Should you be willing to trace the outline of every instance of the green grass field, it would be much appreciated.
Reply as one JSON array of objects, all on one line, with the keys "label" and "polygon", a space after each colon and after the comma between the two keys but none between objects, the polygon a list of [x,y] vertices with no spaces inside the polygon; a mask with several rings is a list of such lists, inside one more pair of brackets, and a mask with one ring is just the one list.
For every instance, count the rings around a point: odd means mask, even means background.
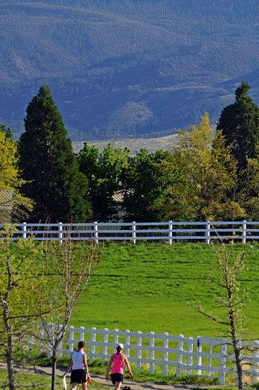
[{"label": "green grass field", "polygon": [[[16,379],[17,382],[23,389],[28,390],[37,388],[39,390],[45,390],[51,388],[51,375],[41,374],[26,374],[21,372],[17,374]],[[91,382],[93,383],[87,385],[88,390],[107,390],[107,386],[101,384],[95,381]],[[7,377],[6,370],[0,369],[0,385],[4,388],[8,388],[3,386],[7,381]],[[62,377],[56,377],[56,390],[60,390],[64,388],[62,384]],[[67,380],[68,387],[71,381]],[[76,388],[81,389],[81,385]]]},{"label": "green grass field", "polygon": [[[132,244],[111,244],[105,244],[103,258],[91,278],[86,291],[81,298],[72,316],[70,324],[76,327],[83,326],[87,328],[95,327],[99,329],[107,328],[111,330],[115,329],[124,330],[161,333],[167,332],[172,335],[184,334],[189,337],[203,336],[216,337],[220,336],[218,326],[214,322],[198,313],[188,302],[195,300],[209,310],[215,302],[215,296],[218,290],[211,282],[208,275],[214,273],[218,266],[218,262],[214,248],[204,243],[177,243],[172,245],[144,243]],[[233,253],[245,250],[246,254],[245,262],[248,268],[241,276],[242,285],[249,293],[250,302],[244,312],[247,318],[248,338],[253,339],[259,339],[258,328],[259,269],[258,255],[259,251],[259,244],[235,244]]]},{"label": "green grass field", "polygon": [[[146,334],[152,331],[158,334],[167,332],[172,335],[183,334],[187,337],[205,336],[212,337],[221,337],[220,329],[214,322],[198,313],[189,303],[194,300],[202,304],[205,308],[209,309],[213,307],[218,290],[211,282],[209,275],[217,275],[218,260],[213,247],[203,243],[177,243],[172,245],[164,244],[154,244],[142,242],[137,244],[123,243],[105,243],[102,261],[94,272],[86,289],[74,311],[69,324],[77,328],[81,326],[88,328],[95,327],[99,329],[109,328],[123,331],[127,329],[134,332],[139,330]],[[252,340],[259,339],[258,328],[259,266],[258,258],[259,250],[259,244],[255,243],[246,245],[238,244],[233,245],[233,257],[245,250],[246,254],[245,262],[246,270],[240,275],[241,287],[248,291],[250,299],[244,311],[247,321],[248,332],[247,337]],[[203,379],[206,385],[212,384],[209,379],[199,378],[176,378],[175,370],[171,370],[171,375],[163,378],[161,368],[156,368],[155,374],[149,376],[149,369],[143,365],[141,372],[137,372],[134,364],[131,365],[134,371],[134,380],[141,381],[167,381],[171,383],[188,383],[201,384]],[[90,373],[104,375],[106,369],[97,361],[93,361],[90,367]],[[67,365],[67,356],[57,364]],[[227,383],[233,383],[233,378],[229,378]],[[45,384],[37,386],[44,389]]]}]

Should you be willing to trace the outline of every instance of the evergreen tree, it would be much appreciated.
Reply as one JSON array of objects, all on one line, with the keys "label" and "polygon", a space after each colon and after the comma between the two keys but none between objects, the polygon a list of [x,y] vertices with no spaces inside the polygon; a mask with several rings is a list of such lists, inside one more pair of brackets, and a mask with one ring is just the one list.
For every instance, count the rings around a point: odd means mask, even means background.
[{"label": "evergreen tree", "polygon": [[241,187],[240,185],[240,190],[237,194],[238,201],[244,209],[246,213],[245,218],[249,221],[259,221],[259,163],[258,159],[254,158],[255,159],[248,159],[247,163],[247,167],[241,174],[243,179]]},{"label": "evergreen tree", "polygon": [[243,170],[247,167],[247,158],[255,158],[257,154],[257,149],[259,138],[259,108],[248,95],[250,87],[246,82],[243,82],[240,87],[237,88],[235,92],[236,99],[235,103],[230,105],[223,109],[217,127],[217,131],[222,129],[222,133],[225,138],[227,145],[231,145],[232,153],[238,163],[238,170],[239,172]]},{"label": "evergreen tree", "polygon": [[57,222],[59,221],[66,222],[70,221],[77,222],[85,222],[90,216],[90,205],[85,199],[88,188],[88,182],[84,174],[80,173],[78,163],[72,149],[71,139],[66,138],[67,134],[62,118],[50,93],[50,89],[47,85],[43,85],[36,96],[32,100],[29,104],[26,112],[25,125],[25,131],[21,136],[19,143],[19,149],[20,159],[19,164],[22,171],[22,178],[28,182],[22,186],[22,190],[25,195],[34,200],[35,206],[33,211],[30,216],[30,222],[49,221]]}]

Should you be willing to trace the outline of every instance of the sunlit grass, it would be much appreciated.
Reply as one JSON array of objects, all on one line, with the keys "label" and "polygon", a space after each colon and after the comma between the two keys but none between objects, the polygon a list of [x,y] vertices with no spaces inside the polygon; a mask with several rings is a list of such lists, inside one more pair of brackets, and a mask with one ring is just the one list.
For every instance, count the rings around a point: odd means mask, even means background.
[{"label": "sunlit grass", "polygon": [[[193,300],[200,302],[205,308],[210,309],[219,290],[210,283],[209,274],[214,274],[217,267],[217,259],[213,248],[204,243],[179,243],[171,245],[163,244],[139,243],[135,245],[127,243],[123,244],[111,243],[104,245],[104,253],[102,261],[92,276],[86,290],[75,309],[70,322],[76,328],[83,327],[87,328],[128,330],[135,332],[139,330],[143,333],[149,333],[153,330],[157,335],[167,332],[171,335],[177,335],[182,334],[186,337],[221,337],[220,329],[216,324],[198,313],[188,303]],[[259,244],[234,245],[234,252],[239,252],[245,249],[247,253],[245,260],[248,270],[241,275],[242,287],[248,291],[250,299],[244,313],[247,317],[248,339],[258,339],[258,323],[257,304],[259,297],[259,264],[258,260]],[[184,372],[180,378],[176,376],[176,368],[171,366],[168,370],[168,376],[164,377],[161,366],[155,365],[154,373],[150,374],[148,364],[142,364],[141,371],[137,371],[133,362],[134,381],[163,381],[173,383],[208,385],[218,383],[216,379],[199,377]],[[106,368],[100,358],[90,363],[90,373],[105,376]],[[68,363],[68,354],[57,362],[65,369]],[[227,375],[225,382],[231,384],[234,380],[233,375]],[[51,364],[47,359],[38,359],[37,364]],[[142,351],[142,357],[149,357],[148,351]],[[143,338],[142,345],[148,345],[148,338]],[[108,354],[113,354],[114,347],[108,347]],[[156,346],[162,346],[162,340],[156,340]],[[44,388],[45,383],[40,383],[36,388]],[[101,353],[103,348],[97,346],[96,351]],[[102,341],[102,336],[97,334],[97,341]],[[156,352],[156,358],[161,358],[161,352]],[[120,336],[120,342],[125,343],[125,338]],[[79,339],[79,332],[75,332],[75,338]],[[135,356],[136,351],[131,351],[131,356]],[[84,339],[89,340],[90,335],[86,335]],[[111,335],[108,342],[114,342]],[[89,353],[89,346],[86,346],[86,352]],[[130,343],[135,343],[132,337]]]},{"label": "sunlit grass", "polygon": [[[215,297],[218,293],[218,288],[212,285],[208,275],[214,273],[218,263],[215,253],[212,247],[204,243],[178,243],[173,245],[144,243],[132,244],[106,244],[102,261],[91,278],[88,286],[73,313],[70,324],[76,327],[82,326],[86,328],[96,327],[98,329],[113,329],[148,332],[163,333],[167,332],[172,335],[184,334],[187,338],[200,336],[215,337],[221,336],[219,328],[215,323],[195,311],[188,303],[193,300],[201,303],[208,310],[215,303]],[[249,291],[250,302],[244,312],[247,318],[248,336],[252,339],[258,339],[258,325],[257,304],[259,297],[259,280],[257,276],[259,272],[259,264],[258,260],[259,244],[246,244],[247,255],[245,261],[250,270],[242,275],[242,286]],[[241,244],[235,244],[235,251],[242,251],[245,247]]]}]

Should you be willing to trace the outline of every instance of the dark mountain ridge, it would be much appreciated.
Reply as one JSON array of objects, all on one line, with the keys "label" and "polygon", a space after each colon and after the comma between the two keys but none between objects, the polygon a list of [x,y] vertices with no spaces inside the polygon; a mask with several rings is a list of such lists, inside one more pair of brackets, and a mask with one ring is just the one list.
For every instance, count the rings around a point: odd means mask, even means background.
[{"label": "dark mountain ridge", "polygon": [[258,42],[259,38],[258,19],[258,1],[225,0],[217,1],[198,0],[158,1],[97,1],[67,0],[17,1],[0,1],[0,21],[2,28],[0,34],[1,55],[0,84],[0,116],[5,124],[12,126],[17,135],[23,131],[23,120],[27,105],[43,83],[49,84],[54,99],[61,113],[72,140],[115,139],[137,137],[157,137],[174,133],[176,128],[185,128],[199,121],[202,114],[208,111],[212,124],[216,123],[223,108],[234,100],[234,90],[244,79],[252,86],[251,95],[255,102],[259,102],[258,76],[259,64]]}]

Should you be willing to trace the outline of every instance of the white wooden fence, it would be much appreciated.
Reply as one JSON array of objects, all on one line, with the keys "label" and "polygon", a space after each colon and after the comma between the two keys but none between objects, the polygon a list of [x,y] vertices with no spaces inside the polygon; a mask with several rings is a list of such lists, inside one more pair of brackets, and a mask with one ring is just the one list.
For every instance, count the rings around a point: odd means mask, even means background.
[{"label": "white wooden fence", "polygon": [[[148,368],[150,373],[154,373],[155,366],[159,366],[162,368],[163,376],[167,376],[171,371],[173,366],[177,376],[195,374],[202,376],[214,378],[218,378],[221,385],[225,384],[225,374],[231,372],[235,373],[234,357],[231,342],[225,339],[219,339],[203,337],[199,336],[195,338],[189,337],[184,337],[184,335],[172,336],[167,333],[161,334],[136,332],[113,330],[97,330],[96,328],[86,329],[84,327],[76,328],[70,326],[67,330],[65,337],[59,347],[59,355],[66,354],[71,354],[74,349],[76,349],[79,341],[84,340],[86,345],[85,350],[89,358],[93,360],[97,358],[101,359],[104,364],[114,351],[118,343],[124,343],[125,352],[130,362],[134,362],[138,371],[143,367]],[[259,340],[249,344],[253,351],[249,356],[242,356],[242,359],[249,364],[249,370],[245,372],[256,380],[259,376],[259,371],[258,367],[259,361],[258,351],[259,347]],[[51,353],[46,344],[45,348]],[[242,342],[242,346],[248,345]]]},{"label": "white wooden fence", "polygon": [[119,223],[97,223],[99,222],[70,224],[65,223],[47,224],[40,224],[24,223],[16,225],[18,230],[16,236],[25,239],[30,235],[34,235],[36,240],[51,240],[55,239],[61,242],[69,238],[73,240],[94,240],[97,244],[101,241],[130,241],[135,243],[139,240],[160,241],[168,242],[171,245],[174,241],[195,240],[204,241],[208,243],[215,239],[217,240],[222,239],[240,241],[245,244],[248,240],[259,240],[259,222],[236,221],[220,222],[177,222],[170,221],[166,222],[141,222]]}]

